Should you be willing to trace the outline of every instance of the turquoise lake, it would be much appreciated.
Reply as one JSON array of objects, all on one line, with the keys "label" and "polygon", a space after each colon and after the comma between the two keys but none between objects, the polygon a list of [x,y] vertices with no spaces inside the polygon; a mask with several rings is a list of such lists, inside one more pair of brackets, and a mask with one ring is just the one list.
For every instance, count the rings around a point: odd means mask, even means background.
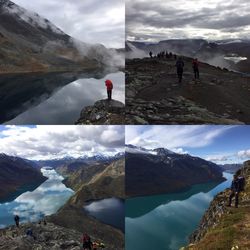
[{"label": "turquoise lake", "polygon": [[139,250],[137,249],[150,250],[154,249],[161,250],[178,250],[179,248],[188,244],[188,237],[197,227],[204,213],[215,195],[231,185],[232,178],[232,174],[224,173],[224,176],[227,180],[221,183],[210,183],[195,185],[187,191],[178,193],[132,198],[126,200],[125,237],[126,250]]}]

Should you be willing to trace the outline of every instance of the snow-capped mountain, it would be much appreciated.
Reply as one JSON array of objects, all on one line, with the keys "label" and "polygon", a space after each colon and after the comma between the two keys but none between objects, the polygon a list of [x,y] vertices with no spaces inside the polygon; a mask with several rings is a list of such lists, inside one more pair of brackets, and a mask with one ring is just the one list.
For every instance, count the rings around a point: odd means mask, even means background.
[{"label": "snow-capped mountain", "polygon": [[188,154],[178,154],[164,148],[158,148],[150,150],[145,149],[131,145],[126,145],[126,193],[130,196],[147,195],[179,191],[192,185],[212,181],[219,181],[223,180],[221,167],[211,162],[205,160],[198,157],[194,157]]}]

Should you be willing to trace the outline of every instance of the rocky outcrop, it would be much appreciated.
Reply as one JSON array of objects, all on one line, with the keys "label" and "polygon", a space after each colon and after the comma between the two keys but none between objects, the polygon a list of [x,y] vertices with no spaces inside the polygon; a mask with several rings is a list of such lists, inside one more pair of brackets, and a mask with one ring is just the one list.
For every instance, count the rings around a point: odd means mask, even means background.
[{"label": "rocky outcrop", "polygon": [[[47,223],[47,225],[40,224],[36,223],[28,223],[24,224],[21,224],[19,229],[14,226],[3,229],[0,230],[0,249],[4,249],[17,250],[15,249],[24,250],[35,250],[39,249],[44,250],[52,249],[54,250],[65,249],[78,250],[82,249],[81,246],[81,241],[82,233],[78,232],[78,231],[59,226],[52,223]],[[26,235],[27,229],[32,229],[34,238]],[[91,237],[93,241],[97,240]]]},{"label": "rocky outcrop", "polygon": [[231,249],[250,249],[250,242],[249,238],[250,232],[250,161],[247,161],[238,173],[244,176],[246,180],[245,189],[244,191],[240,192],[239,199],[239,208],[227,207],[228,199],[230,192],[229,188],[215,196],[209,207],[205,213],[200,223],[198,228],[190,237],[190,245],[182,249],[199,250],[220,249],[224,250]]},{"label": "rocky outcrop", "polygon": [[81,112],[79,120],[74,124],[78,125],[83,124],[92,124],[96,125],[109,124],[115,125],[124,124],[125,116],[125,105],[122,103],[116,100],[111,100],[103,99],[105,100],[100,100],[96,102],[93,106],[88,106],[84,108]]},{"label": "rocky outcrop", "polygon": [[39,169],[35,168],[33,164],[26,160],[18,157],[9,156],[5,154],[0,154],[0,201],[6,201],[13,200],[22,193],[26,191],[31,191],[35,189],[48,178],[44,177]]},{"label": "rocky outcrop", "polygon": [[213,181],[223,181],[222,172],[219,166],[203,159],[186,154],[178,154],[166,149],[153,149],[154,153],[149,152],[145,149],[136,147],[132,145],[128,145],[126,151],[126,195],[130,197],[133,196],[142,196],[176,192],[184,190],[189,188],[193,185]]},{"label": "rocky outcrop", "polygon": [[236,124],[249,123],[250,111],[250,103],[248,99],[250,78],[241,74],[235,73],[215,67],[209,65],[205,63],[200,63],[200,81],[195,81],[193,75],[192,62],[190,58],[184,58],[185,65],[182,85],[179,84],[177,78],[174,58],[162,59],[148,58],[138,59],[126,60],[126,124]]}]

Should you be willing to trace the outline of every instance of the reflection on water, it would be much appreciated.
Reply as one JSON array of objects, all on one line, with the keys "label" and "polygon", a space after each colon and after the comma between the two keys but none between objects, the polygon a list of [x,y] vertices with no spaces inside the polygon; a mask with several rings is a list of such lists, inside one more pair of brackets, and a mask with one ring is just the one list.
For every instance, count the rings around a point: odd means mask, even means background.
[{"label": "reflection on water", "polygon": [[125,218],[124,202],[122,199],[114,198],[107,198],[109,199],[105,199],[97,201],[92,202],[84,207],[85,210],[92,216],[96,218],[104,223],[111,225],[117,228],[118,228],[124,232],[125,222],[124,220]]},{"label": "reflection on water", "polygon": [[216,186],[209,184],[196,185],[187,192],[165,195],[161,195],[136,198],[126,200],[126,218],[125,222],[126,230],[126,250],[133,250],[140,249],[149,250],[153,249],[176,250],[188,243],[188,237],[197,227],[202,216],[215,195],[231,185],[232,175],[228,173],[224,173],[224,177],[228,180]]},{"label": "reflection on water", "polygon": [[5,226],[14,224],[13,215],[18,214],[20,218],[21,223],[29,221],[37,221],[45,215],[50,215],[56,212],[69,198],[73,194],[72,190],[68,188],[62,183],[63,177],[57,174],[55,170],[51,169],[47,169],[43,168],[41,170],[44,176],[48,177],[48,180],[41,184],[38,188],[31,192],[26,192],[21,195],[11,202],[5,203],[0,204],[0,228],[7,227]]},{"label": "reflection on water", "polygon": [[98,100],[106,98],[106,91],[104,83],[105,79],[110,78],[114,83],[113,98],[125,103],[125,83],[124,85],[125,77],[123,72],[111,73],[107,75],[104,71],[102,74],[91,75],[71,73],[65,73],[35,74],[30,74],[14,76],[0,76],[0,122],[8,124],[73,124],[78,118],[83,107],[94,104]]}]

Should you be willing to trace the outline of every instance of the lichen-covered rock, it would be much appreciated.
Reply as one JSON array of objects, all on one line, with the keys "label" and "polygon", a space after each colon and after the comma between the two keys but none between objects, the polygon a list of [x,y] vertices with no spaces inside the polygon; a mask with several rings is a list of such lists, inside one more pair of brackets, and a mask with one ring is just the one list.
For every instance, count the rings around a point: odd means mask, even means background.
[{"label": "lichen-covered rock", "polygon": [[125,120],[125,106],[123,103],[116,100],[112,100],[104,99],[105,100],[100,100],[96,102],[93,106],[88,106],[84,108],[81,112],[79,120],[74,124],[80,125],[78,124],[105,124],[109,125],[110,124],[115,125],[124,124]]}]

